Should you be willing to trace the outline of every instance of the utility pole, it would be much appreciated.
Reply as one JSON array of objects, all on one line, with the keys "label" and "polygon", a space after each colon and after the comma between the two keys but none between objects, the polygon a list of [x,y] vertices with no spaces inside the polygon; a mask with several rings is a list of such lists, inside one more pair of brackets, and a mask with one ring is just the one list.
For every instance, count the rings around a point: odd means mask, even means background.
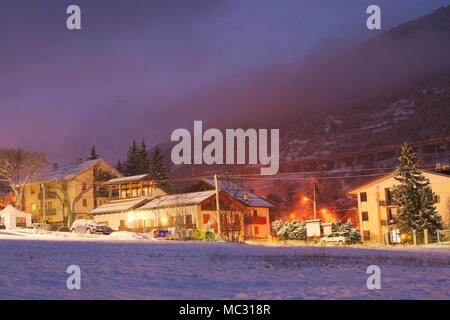
[{"label": "utility pole", "polygon": [[221,237],[221,227],[220,208],[220,201],[219,194],[218,177],[216,173],[214,176],[215,189],[216,193],[216,206],[218,230],[219,238]]},{"label": "utility pole", "polygon": [[313,204],[314,216],[314,220],[318,219],[317,218],[316,201],[316,186],[314,181],[313,188]]}]

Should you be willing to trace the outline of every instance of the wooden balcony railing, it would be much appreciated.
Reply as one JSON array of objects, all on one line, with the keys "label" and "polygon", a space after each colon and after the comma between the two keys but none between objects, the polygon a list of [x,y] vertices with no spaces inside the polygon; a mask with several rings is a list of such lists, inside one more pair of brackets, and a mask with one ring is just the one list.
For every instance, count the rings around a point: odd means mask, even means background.
[{"label": "wooden balcony railing", "polygon": [[253,216],[251,217],[246,217],[245,220],[245,224],[252,224],[263,225],[267,224],[267,220],[266,217]]}]

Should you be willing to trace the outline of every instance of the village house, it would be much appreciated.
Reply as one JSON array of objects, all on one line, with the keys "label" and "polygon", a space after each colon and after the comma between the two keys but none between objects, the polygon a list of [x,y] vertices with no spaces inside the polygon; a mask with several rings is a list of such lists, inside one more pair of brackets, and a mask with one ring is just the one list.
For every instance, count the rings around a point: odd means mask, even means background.
[{"label": "village house", "polygon": [[[270,209],[275,208],[275,205],[267,200],[255,194],[251,191],[246,190],[238,186],[237,184],[227,180],[219,179],[218,184],[219,190],[223,190],[243,204],[246,208],[245,221],[245,239],[268,239],[271,233],[270,220]],[[215,189],[214,179],[203,178],[191,188],[194,190],[211,190]]]},{"label": "village house", "polygon": [[[390,242],[398,242],[399,234],[397,224],[398,223],[397,214],[398,207],[392,202],[392,190],[398,183],[394,178],[394,172],[372,181],[354,189],[349,192],[350,194],[357,195],[358,201],[359,217],[363,241],[370,241],[381,242],[385,241],[388,234]],[[438,213],[439,213],[446,228],[450,228],[450,175],[429,171],[423,171],[423,175],[429,179],[431,188],[436,195],[437,202],[435,205]]]},{"label": "village house", "polygon": [[218,219],[221,220],[220,227],[222,234],[237,233],[243,239],[267,239],[270,235],[269,209],[275,206],[271,203],[253,194],[227,182],[220,182],[219,201],[220,217],[217,216],[216,199],[216,191],[212,185],[213,181],[209,179],[204,179],[195,185],[192,192],[176,194],[169,194],[155,185],[148,175],[139,175],[110,180],[104,184],[110,188],[111,200],[89,212],[95,221],[108,225],[115,230],[124,231],[147,232],[157,229],[167,229],[173,227],[184,229],[208,230],[219,233]]},{"label": "village house", "polygon": [[[216,194],[215,190],[204,191],[157,196],[151,199],[144,197],[136,199],[114,200],[91,211],[90,214],[96,222],[106,224],[115,230],[148,233],[156,229],[168,229],[174,227],[186,230],[191,229],[218,232],[218,221],[216,205]],[[241,239],[245,238],[244,229],[244,214],[246,207],[223,191],[219,191],[219,202],[221,225],[221,231],[224,235],[232,231],[240,235]]]},{"label": "village house", "polygon": [[115,230],[122,231],[133,231],[146,230],[157,226],[153,215],[144,213],[137,215],[132,213],[136,209],[155,197],[167,195],[167,192],[157,186],[151,178],[149,174],[136,175],[112,179],[104,183],[104,186],[108,188],[110,196],[109,201],[98,207],[88,213],[98,222],[108,225]]},{"label": "village house", "polygon": [[51,224],[64,225],[70,224],[74,219],[89,219],[88,213],[98,206],[108,202],[110,197],[109,192],[102,184],[105,180],[109,180],[113,177],[122,177],[120,173],[105,161],[102,159],[83,161],[80,160],[74,163],[63,165],[53,164],[48,170],[45,176],[38,181],[33,181],[26,184],[25,188],[23,204],[24,211],[31,213],[34,222],[42,222],[46,221]]}]

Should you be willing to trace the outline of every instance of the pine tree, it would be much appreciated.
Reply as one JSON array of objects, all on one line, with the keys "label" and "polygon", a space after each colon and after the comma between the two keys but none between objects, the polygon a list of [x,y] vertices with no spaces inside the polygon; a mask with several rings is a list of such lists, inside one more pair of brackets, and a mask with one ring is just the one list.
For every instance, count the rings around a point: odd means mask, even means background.
[{"label": "pine tree", "polygon": [[121,159],[119,159],[116,164],[115,169],[119,172],[123,174],[123,166],[121,161],[119,160]]},{"label": "pine tree", "polygon": [[89,160],[95,160],[99,158],[99,156],[96,151],[95,145],[93,145],[90,150],[90,154],[88,158],[86,159]]},{"label": "pine tree", "polygon": [[399,206],[398,214],[399,222],[399,227],[402,232],[410,233],[414,230],[421,231],[427,229],[432,232],[443,228],[441,218],[437,212],[435,207],[436,199],[435,194],[432,192],[429,181],[418,168],[415,157],[410,147],[405,143],[401,150],[401,154],[399,158],[399,165],[394,173],[394,177],[400,184],[395,186],[393,194],[395,203]]},{"label": "pine tree", "polygon": [[141,174],[140,168],[139,154],[137,145],[135,141],[136,140],[133,140],[131,146],[130,146],[127,154],[127,158],[124,163],[123,166],[123,173],[125,176],[129,176]]},{"label": "pine tree", "polygon": [[164,155],[159,147],[160,146],[156,146],[151,150],[150,163],[150,168],[149,172],[153,179],[158,180],[157,185],[167,191],[171,191],[171,184],[166,181],[162,181],[168,179],[170,175],[170,171],[166,164],[164,159]]},{"label": "pine tree", "polygon": [[138,151],[139,165],[138,171],[141,173],[149,173],[150,167],[150,161],[148,156],[147,147],[144,139],[142,139],[141,145]]}]

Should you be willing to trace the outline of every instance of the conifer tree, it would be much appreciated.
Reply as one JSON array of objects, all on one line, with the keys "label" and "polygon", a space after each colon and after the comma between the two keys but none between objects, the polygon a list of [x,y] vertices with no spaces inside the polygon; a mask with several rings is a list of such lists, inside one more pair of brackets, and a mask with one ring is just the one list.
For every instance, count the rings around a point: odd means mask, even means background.
[{"label": "conifer tree", "polygon": [[121,161],[119,160],[121,159],[119,159],[116,164],[115,169],[119,172],[123,174],[123,166]]},{"label": "conifer tree", "polygon": [[399,158],[399,165],[394,173],[394,177],[400,184],[394,187],[393,194],[395,203],[399,206],[398,214],[400,231],[409,233],[413,230],[422,231],[426,229],[432,232],[443,228],[441,218],[437,212],[435,207],[436,199],[435,195],[431,189],[429,179],[427,179],[419,169],[414,155],[410,147],[405,143],[401,150],[401,154]]},{"label": "conifer tree", "polygon": [[150,167],[150,161],[148,156],[147,147],[144,139],[142,139],[140,147],[138,151],[139,165],[138,171],[143,174],[145,173],[149,173]]},{"label": "conifer tree", "polygon": [[135,141],[136,140],[133,140],[131,146],[130,146],[127,154],[127,158],[124,163],[123,166],[123,174],[126,176],[130,176],[140,174],[140,168],[139,153],[137,145]]},{"label": "conifer tree", "polygon": [[89,160],[95,160],[99,158],[99,156],[96,151],[95,145],[93,145],[90,150],[90,154],[88,158],[86,159]]},{"label": "conifer tree", "polygon": [[164,155],[159,147],[160,146],[156,146],[151,150],[150,163],[150,168],[149,172],[153,179],[158,180],[157,185],[167,191],[171,191],[171,186],[169,182],[160,180],[167,180],[170,176],[170,171],[168,167],[165,162]]}]

